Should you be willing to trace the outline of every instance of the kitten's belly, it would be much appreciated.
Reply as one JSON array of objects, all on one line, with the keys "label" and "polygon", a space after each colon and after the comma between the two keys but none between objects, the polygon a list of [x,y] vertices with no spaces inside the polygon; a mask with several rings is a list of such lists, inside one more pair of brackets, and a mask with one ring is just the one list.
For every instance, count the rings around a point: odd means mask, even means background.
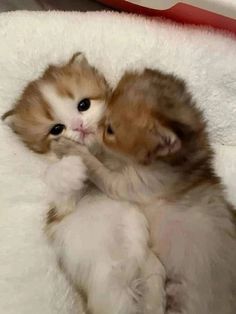
[{"label": "kitten's belly", "polygon": [[161,201],[146,209],[146,216],[149,222],[152,245],[155,253],[159,257],[165,268],[169,286],[167,284],[167,294],[171,299],[173,307],[173,312],[177,312],[184,308],[188,314],[210,314],[235,313],[236,307],[235,297],[236,279],[235,263],[236,257],[235,246],[236,248],[235,228],[223,204],[213,203],[212,208],[211,205],[201,202],[176,202],[172,204],[164,201]]},{"label": "kitten's belly", "polygon": [[56,226],[54,245],[61,261],[62,261],[67,272],[73,277],[79,277],[79,281],[83,283],[88,281],[87,276],[93,273],[93,270],[99,265],[105,265],[109,271],[108,265],[113,266],[123,260],[135,257],[141,260],[145,258],[146,249],[148,240],[147,222],[144,216],[133,206],[127,203],[114,201],[103,195],[94,195],[92,196],[83,198],[78,204],[77,210],[66,217]]},{"label": "kitten's belly", "polygon": [[[200,256],[201,252],[201,244],[207,241],[203,237],[208,233],[207,226],[207,219],[200,213],[196,210],[189,210],[177,203],[172,203],[162,200],[155,203],[155,206],[152,206],[146,209],[146,216],[149,223],[152,246],[155,253],[163,263],[166,269],[168,278],[178,277],[186,274],[187,260],[188,255],[190,254],[195,244],[197,244]],[[207,230],[201,230],[205,228]],[[202,249],[204,249],[203,245]]]}]

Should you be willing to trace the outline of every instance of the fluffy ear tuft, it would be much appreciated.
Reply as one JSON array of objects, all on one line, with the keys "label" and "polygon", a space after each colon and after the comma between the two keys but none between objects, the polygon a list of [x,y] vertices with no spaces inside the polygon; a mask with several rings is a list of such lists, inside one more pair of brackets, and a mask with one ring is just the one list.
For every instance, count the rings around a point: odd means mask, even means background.
[{"label": "fluffy ear tuft", "polygon": [[79,52],[75,53],[72,57],[69,62],[70,65],[75,64],[84,65],[88,65],[88,63],[87,59],[83,53]]},{"label": "fluffy ear tuft", "polygon": [[9,127],[13,127],[14,122],[15,118],[15,110],[13,109],[11,110],[10,110],[3,114],[1,118],[4,123],[6,123]]}]

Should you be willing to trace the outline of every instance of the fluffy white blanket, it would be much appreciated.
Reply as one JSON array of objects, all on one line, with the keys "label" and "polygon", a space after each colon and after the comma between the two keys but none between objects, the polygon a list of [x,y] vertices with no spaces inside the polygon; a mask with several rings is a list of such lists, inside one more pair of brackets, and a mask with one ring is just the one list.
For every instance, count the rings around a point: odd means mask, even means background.
[{"label": "fluffy white blanket", "polygon": [[[175,73],[186,79],[199,105],[204,111],[209,124],[210,135],[216,149],[216,171],[222,176],[228,187],[229,196],[236,204],[236,162],[236,80],[236,41],[227,34],[220,34],[210,30],[185,27],[120,14],[102,13],[61,13],[57,12],[41,13],[18,12],[0,14],[0,115],[9,109],[29,81],[39,76],[49,63],[58,63],[68,60],[75,51],[84,51],[90,62],[99,68],[105,75],[113,87],[125,69],[132,68],[152,67]],[[44,237],[43,230],[43,220],[46,207],[45,200],[45,188],[41,179],[46,163],[36,155],[25,148],[4,124],[0,124],[0,141],[1,145],[0,156],[0,312],[6,314],[65,314],[78,313],[72,292],[56,265],[54,256]]]}]

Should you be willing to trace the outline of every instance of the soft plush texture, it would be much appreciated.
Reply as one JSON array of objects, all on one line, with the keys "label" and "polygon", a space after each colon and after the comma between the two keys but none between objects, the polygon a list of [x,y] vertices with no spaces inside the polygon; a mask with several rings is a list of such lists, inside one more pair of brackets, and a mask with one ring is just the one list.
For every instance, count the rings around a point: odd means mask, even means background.
[{"label": "soft plush texture", "polygon": [[[236,162],[236,65],[235,61],[236,49],[236,40],[228,34],[218,34],[211,30],[186,27],[119,14],[105,13],[61,13],[57,12],[41,13],[17,12],[19,13],[5,13],[0,16],[0,115],[9,109],[30,80],[38,77],[49,63],[60,63],[68,60],[74,52],[83,51],[91,63],[102,71],[112,86],[116,84],[125,69],[141,69],[147,66],[178,74],[186,80],[198,104],[204,111],[209,127],[210,136],[216,152],[215,165],[216,171],[227,185],[227,192],[231,200],[236,204]],[[1,123],[0,129],[1,152],[0,157],[0,308],[3,314],[65,314],[78,313],[76,302],[72,291],[57,266],[54,255],[46,240],[43,230],[44,217],[47,207],[45,199],[46,189],[42,179],[47,163],[45,159],[27,150],[7,126]]]}]

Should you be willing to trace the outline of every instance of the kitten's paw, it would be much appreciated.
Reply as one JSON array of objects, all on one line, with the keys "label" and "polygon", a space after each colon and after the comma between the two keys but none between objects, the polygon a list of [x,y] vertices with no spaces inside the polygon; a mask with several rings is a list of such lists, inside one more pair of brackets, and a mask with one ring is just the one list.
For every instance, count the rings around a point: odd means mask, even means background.
[{"label": "kitten's paw", "polygon": [[70,155],[79,155],[81,145],[71,140],[64,137],[60,138],[60,139],[52,141],[51,146],[51,150],[58,156],[56,157],[62,158],[63,156]]},{"label": "kitten's paw", "polygon": [[61,158],[61,160],[48,167],[45,177],[45,181],[49,187],[53,191],[51,192],[57,193],[61,195],[64,195],[76,192],[82,189],[84,185],[84,183],[87,178],[86,172],[86,168],[83,162],[79,156],[69,156]]}]

